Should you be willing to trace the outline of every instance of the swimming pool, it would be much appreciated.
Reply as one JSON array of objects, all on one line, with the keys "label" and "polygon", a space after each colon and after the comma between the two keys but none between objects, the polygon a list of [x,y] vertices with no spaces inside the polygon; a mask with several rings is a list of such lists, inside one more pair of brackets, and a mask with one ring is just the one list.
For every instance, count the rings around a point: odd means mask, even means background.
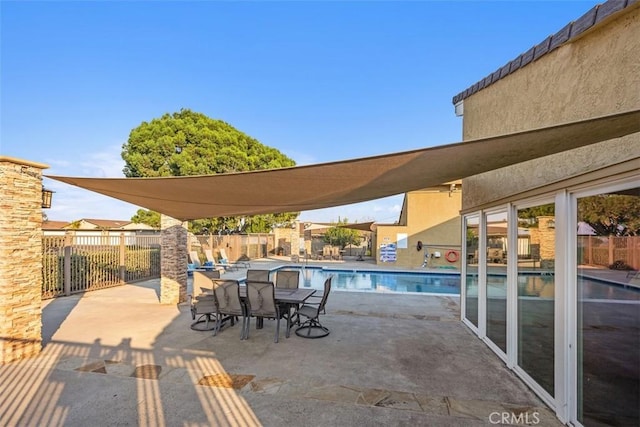
[{"label": "swimming pool", "polygon": [[[285,266],[272,271],[272,281],[280,270],[300,270],[300,287],[304,287],[322,290],[325,279],[333,274],[332,289],[337,290],[385,293],[408,293],[460,295],[460,274],[456,272],[443,273],[437,272],[407,272],[368,270],[351,270],[320,267],[301,267]],[[581,277],[582,297],[590,299],[640,301],[640,288],[624,288],[619,285],[585,277]],[[527,297],[546,298],[554,298],[555,288],[555,279],[553,275],[531,274],[518,276],[519,295]],[[492,296],[506,298],[506,275],[489,275],[488,287]],[[467,279],[467,292],[471,295],[477,295],[477,275],[469,275]]]},{"label": "swimming pool", "polygon": [[294,267],[286,266],[273,271],[277,276],[277,271],[288,270],[300,270],[300,287],[304,287],[322,290],[326,278],[333,274],[332,290],[341,290],[386,293],[422,293],[460,295],[460,273],[395,272],[391,271],[353,270],[330,269],[319,267]]}]

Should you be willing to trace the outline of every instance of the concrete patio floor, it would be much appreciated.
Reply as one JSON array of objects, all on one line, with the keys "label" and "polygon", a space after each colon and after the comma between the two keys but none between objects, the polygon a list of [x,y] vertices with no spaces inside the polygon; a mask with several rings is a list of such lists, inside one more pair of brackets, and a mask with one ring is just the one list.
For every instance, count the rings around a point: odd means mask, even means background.
[{"label": "concrete patio floor", "polygon": [[[37,357],[0,366],[0,426],[87,426],[91,425],[192,426],[456,426],[500,424],[504,413],[547,426],[562,425],[553,414],[500,360],[459,321],[459,297],[452,296],[401,295],[335,291],[331,293],[322,323],[332,331],[328,337],[311,341],[292,334],[287,340],[282,326],[279,344],[273,342],[275,322],[267,319],[263,330],[256,330],[253,322],[249,340],[239,341],[240,325],[224,327],[218,336],[189,329],[191,318],[187,304],[159,305],[159,279],[43,302],[43,352]],[[229,276],[243,276],[242,269]]]}]

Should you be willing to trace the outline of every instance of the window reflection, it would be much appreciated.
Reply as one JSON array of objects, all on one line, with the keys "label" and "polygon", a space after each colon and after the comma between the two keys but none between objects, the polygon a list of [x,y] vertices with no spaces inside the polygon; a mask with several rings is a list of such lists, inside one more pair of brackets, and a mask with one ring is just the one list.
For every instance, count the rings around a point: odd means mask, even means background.
[{"label": "window reflection", "polygon": [[507,274],[507,217],[506,212],[493,213],[486,216],[487,233],[486,238],[487,255],[486,260],[487,276],[486,313],[487,311],[486,326],[487,337],[506,354],[506,316]]},{"label": "window reflection", "polygon": [[517,266],[518,278],[518,365],[526,371],[528,375],[540,385],[552,396],[554,395],[554,315],[555,280],[554,272],[555,258],[555,204],[546,204],[518,210]]},{"label": "window reflection", "polygon": [[478,327],[478,258],[479,236],[479,217],[470,217],[466,219],[466,252],[467,256],[466,265],[465,290],[465,318]]},{"label": "window reflection", "polygon": [[632,188],[624,191],[579,198],[577,202],[577,249],[578,373],[578,420],[585,425],[640,425],[640,329],[640,278],[637,272],[640,268],[640,188]]}]

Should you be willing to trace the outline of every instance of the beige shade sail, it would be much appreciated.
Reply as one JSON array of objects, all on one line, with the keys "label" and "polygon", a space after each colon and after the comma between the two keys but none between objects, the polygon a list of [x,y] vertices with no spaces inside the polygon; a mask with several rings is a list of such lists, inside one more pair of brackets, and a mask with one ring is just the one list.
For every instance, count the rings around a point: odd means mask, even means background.
[{"label": "beige shade sail", "polygon": [[392,154],[314,165],[249,172],[200,176],[144,178],[94,178],[47,176],[52,179],[64,182],[121,200],[182,220],[227,216],[303,211],[362,202],[433,186],[536,158],[619,137],[640,131],[640,110],[627,112],[518,133]]}]

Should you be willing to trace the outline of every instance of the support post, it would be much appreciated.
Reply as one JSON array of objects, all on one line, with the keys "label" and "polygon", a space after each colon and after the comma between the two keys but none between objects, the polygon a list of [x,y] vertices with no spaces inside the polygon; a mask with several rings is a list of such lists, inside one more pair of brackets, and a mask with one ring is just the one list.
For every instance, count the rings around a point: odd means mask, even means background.
[{"label": "support post", "polygon": [[181,221],[162,214],[161,217],[161,283],[160,302],[163,304],[178,304],[186,301],[187,273],[187,236],[187,230]]},{"label": "support post", "polygon": [[46,165],[8,157],[0,156],[0,240],[2,244],[0,248],[0,365],[36,355],[41,351],[42,343],[42,268],[43,264],[42,245],[42,172]]}]

